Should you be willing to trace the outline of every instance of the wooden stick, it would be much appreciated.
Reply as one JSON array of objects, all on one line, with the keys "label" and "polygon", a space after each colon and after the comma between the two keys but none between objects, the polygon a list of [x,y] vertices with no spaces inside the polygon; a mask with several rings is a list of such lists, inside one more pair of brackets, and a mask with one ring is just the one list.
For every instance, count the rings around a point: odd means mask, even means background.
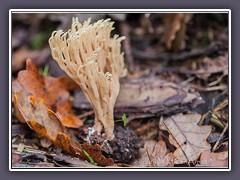
[{"label": "wooden stick", "polygon": [[228,122],[225,127],[219,137],[212,150],[214,152],[217,148],[221,139],[222,139],[224,135],[228,128]]}]

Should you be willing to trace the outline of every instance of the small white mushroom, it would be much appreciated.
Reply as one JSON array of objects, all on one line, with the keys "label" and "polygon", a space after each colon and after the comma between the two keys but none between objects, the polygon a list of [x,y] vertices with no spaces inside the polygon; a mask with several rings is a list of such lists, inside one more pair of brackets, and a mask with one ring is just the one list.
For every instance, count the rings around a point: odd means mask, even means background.
[{"label": "small white mushroom", "polygon": [[123,55],[124,55],[121,51],[121,41],[125,39],[116,35],[111,39],[111,32],[113,29],[113,23],[110,19],[100,20],[95,23],[91,24],[91,20],[89,19],[82,24],[78,20],[77,18],[73,18],[71,29],[69,29],[66,33],[61,30],[53,32],[49,40],[49,44],[51,49],[51,53],[53,57],[58,63],[61,68],[80,86],[86,97],[93,107],[95,115],[95,123],[94,128],[100,133],[103,127],[106,134],[109,139],[113,139],[114,121],[114,117],[113,112],[116,99],[119,93],[120,86],[118,78],[123,77],[127,74],[127,70],[125,67]]}]

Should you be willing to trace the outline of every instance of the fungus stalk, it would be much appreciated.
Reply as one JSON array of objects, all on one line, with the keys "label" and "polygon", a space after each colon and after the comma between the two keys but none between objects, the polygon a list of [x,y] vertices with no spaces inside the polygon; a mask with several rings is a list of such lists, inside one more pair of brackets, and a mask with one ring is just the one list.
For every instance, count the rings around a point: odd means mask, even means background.
[{"label": "fungus stalk", "polygon": [[114,105],[120,89],[119,78],[124,77],[127,73],[124,62],[123,54],[121,51],[121,42],[125,38],[114,35],[111,39],[111,32],[113,29],[113,23],[110,19],[104,20],[100,20],[95,23],[91,24],[91,20],[89,19],[82,24],[78,20],[77,18],[73,18],[72,27],[66,32],[61,31],[63,30],[54,31],[49,39],[49,43],[53,59],[56,60],[60,67],[80,86],[88,101],[92,104],[95,116],[95,122],[94,129],[100,133],[103,129],[109,140],[113,138],[114,122]]}]

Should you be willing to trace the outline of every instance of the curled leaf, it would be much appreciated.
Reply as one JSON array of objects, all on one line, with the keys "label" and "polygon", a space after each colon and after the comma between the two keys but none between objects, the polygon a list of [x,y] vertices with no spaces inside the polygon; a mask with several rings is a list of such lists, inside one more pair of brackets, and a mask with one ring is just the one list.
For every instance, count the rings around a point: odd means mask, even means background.
[{"label": "curled leaf", "polygon": [[42,76],[35,65],[34,65],[29,58],[26,63],[26,70],[23,70],[18,73],[18,81],[20,85],[26,91],[31,94],[39,97],[43,99],[48,108],[52,110],[58,114],[61,117],[63,125],[67,127],[73,128],[77,128],[83,125],[82,121],[72,112],[72,104],[69,98],[69,93],[68,91],[73,89],[77,87],[77,85],[65,77],[55,78],[47,76],[47,77]]},{"label": "curled leaf", "polygon": [[38,134],[43,137],[47,139],[51,142],[56,146],[62,149],[66,152],[73,155],[73,156],[78,157],[85,160],[89,160],[87,156],[84,154],[83,150],[85,150],[99,166],[110,166],[114,165],[114,161],[110,158],[106,158],[102,155],[100,147],[97,145],[92,146],[88,144],[80,144],[76,141],[72,139],[66,128],[64,127],[56,114],[51,110],[47,107],[43,99],[35,96],[31,96],[27,98],[25,97],[23,91],[19,92],[14,92],[14,101],[20,113],[24,120],[29,126],[33,130]]}]

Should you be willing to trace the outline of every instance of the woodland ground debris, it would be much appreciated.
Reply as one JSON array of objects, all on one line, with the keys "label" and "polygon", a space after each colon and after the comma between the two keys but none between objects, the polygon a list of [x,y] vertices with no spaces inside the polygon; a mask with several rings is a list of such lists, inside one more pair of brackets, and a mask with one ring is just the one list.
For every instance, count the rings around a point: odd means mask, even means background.
[{"label": "woodland ground debris", "polygon": [[[104,166],[111,167],[205,167],[228,167],[229,141],[229,101],[228,88],[229,78],[228,35],[229,25],[227,13],[194,13],[190,14],[178,13],[167,13],[85,14],[78,13],[70,14],[34,14],[12,14],[12,85],[14,104],[12,111],[12,166],[25,168],[32,167],[78,167],[95,168]],[[111,120],[101,120],[103,112],[111,112]],[[78,83],[65,79],[66,73]],[[106,110],[107,102],[112,102],[110,111]],[[122,43],[123,37],[117,37],[113,34],[119,34],[127,38]],[[114,94],[104,96],[105,90]],[[114,28],[111,20],[102,20],[111,18],[115,21]],[[126,121],[122,121],[122,115],[126,114]],[[47,41],[50,36],[51,51]],[[79,22],[75,19],[71,21],[73,16],[78,17]],[[110,88],[100,88],[100,85],[108,86]],[[114,135],[113,141],[109,141],[111,135]],[[100,97],[95,97],[97,89]],[[91,17],[93,23],[86,19]],[[38,71],[45,69],[44,74]],[[101,35],[96,31],[105,32]],[[96,107],[99,101],[101,106]],[[27,59],[27,67],[24,66]],[[51,34],[54,29],[58,30]],[[122,51],[126,52],[124,57]],[[92,88],[94,84],[98,87]]]}]

